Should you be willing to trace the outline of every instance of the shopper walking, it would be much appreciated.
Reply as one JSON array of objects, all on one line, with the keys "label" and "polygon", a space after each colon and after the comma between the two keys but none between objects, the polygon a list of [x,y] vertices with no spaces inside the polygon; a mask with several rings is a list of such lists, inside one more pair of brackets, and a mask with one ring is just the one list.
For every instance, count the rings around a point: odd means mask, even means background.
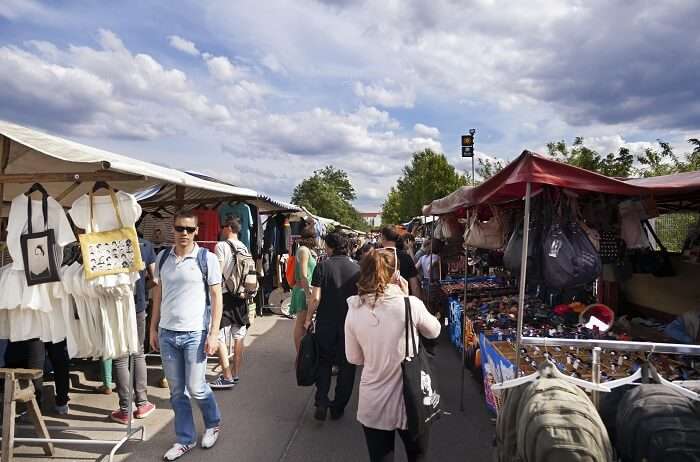
[{"label": "shopper walking", "polygon": [[[332,420],[337,420],[342,416],[353,391],[355,375],[355,366],[347,361],[345,350],[344,326],[348,308],[346,299],[357,294],[357,282],[359,278],[359,265],[347,256],[348,248],[348,240],[340,234],[332,233],[325,237],[326,251],[329,258],[320,263],[314,271],[311,284],[312,294],[306,317],[305,328],[310,328],[315,316],[315,334],[319,345],[320,361],[317,381],[316,406],[315,418],[322,421],[326,419],[329,407]],[[328,395],[330,389],[333,364],[338,367],[337,379],[334,400],[330,401]]]},{"label": "shopper walking", "polygon": [[401,277],[408,281],[410,294],[420,298],[421,295],[420,282],[418,278],[418,272],[416,269],[414,260],[403,248],[402,243],[400,243],[401,239],[394,226],[385,226],[380,233],[380,243],[382,248],[391,248],[396,249],[396,255],[398,259],[398,267]]},{"label": "shopper walking", "polygon": [[301,237],[297,242],[298,247],[295,254],[295,284],[292,290],[290,305],[290,314],[296,316],[294,331],[294,341],[297,355],[299,351],[301,342],[305,332],[306,311],[308,306],[307,302],[311,294],[311,279],[316,266],[317,258],[316,254],[313,249],[316,247],[315,236],[315,230],[313,225],[308,225],[301,231]]},{"label": "shopper walking", "polygon": [[196,216],[190,212],[179,212],[174,219],[175,243],[173,248],[163,250],[156,259],[155,278],[158,283],[153,292],[153,317],[150,330],[151,347],[155,350],[160,350],[163,366],[168,382],[171,396],[170,401],[175,414],[174,422],[177,441],[164,455],[164,459],[170,461],[177,459],[196,447],[196,435],[190,397],[196,401],[203,415],[205,430],[201,443],[203,448],[212,448],[219,437],[221,414],[213,393],[205,379],[207,354],[214,355],[218,349],[219,328],[222,312],[221,274],[216,256],[193,242],[198,229]]},{"label": "shopper walking", "polygon": [[[152,243],[139,235],[139,243],[142,259],[146,268],[140,272],[140,277],[136,282],[134,290],[137,329],[139,344],[139,351],[131,356],[133,360],[133,378],[134,402],[136,409],[133,416],[138,419],[143,419],[151,415],[157,409],[154,404],[148,401],[147,392],[147,367],[144,352],[144,347],[146,328],[146,310],[148,302],[148,290],[155,286],[155,265],[156,257]],[[130,390],[129,355],[113,360],[119,403],[119,408],[111,413],[111,419],[122,424],[127,424],[131,410],[129,406],[129,396]]]},{"label": "shopper walking", "polygon": [[[238,237],[241,227],[240,219],[230,216],[222,225],[221,237],[223,242],[217,243],[215,250],[219,263],[223,281],[222,287],[223,295],[223,314],[221,319],[218,352],[222,373],[216,380],[209,383],[212,389],[231,389],[239,383],[239,374],[241,369],[245,338],[249,324],[248,305],[246,298],[241,298],[237,293],[239,288],[235,285],[243,282],[236,271],[236,267],[245,256],[250,256],[249,250]],[[231,344],[233,344],[233,366],[231,365],[230,354]]]},{"label": "shopper walking", "polygon": [[[348,299],[349,309],[345,325],[346,354],[349,362],[363,366],[360,388],[357,419],[363,426],[371,462],[390,462],[394,460],[394,441],[397,430],[405,447],[409,462],[426,461],[429,438],[429,431],[414,439],[407,430],[407,419],[404,399],[401,364],[405,356],[405,299],[408,295],[408,284],[403,278],[395,276],[399,266],[393,249],[378,249],[370,252],[362,261],[357,295]],[[440,332],[440,322],[428,312],[421,300],[411,295],[409,300],[417,338],[419,333],[427,338],[436,338]]]}]

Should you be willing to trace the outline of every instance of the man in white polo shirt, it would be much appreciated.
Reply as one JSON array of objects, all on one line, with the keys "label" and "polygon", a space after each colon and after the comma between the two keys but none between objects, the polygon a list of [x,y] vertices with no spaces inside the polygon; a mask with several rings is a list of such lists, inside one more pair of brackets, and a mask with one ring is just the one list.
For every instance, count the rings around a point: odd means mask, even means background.
[{"label": "man in white polo shirt", "polygon": [[196,433],[190,398],[194,398],[202,411],[205,429],[201,443],[203,448],[210,448],[216,443],[219,434],[221,415],[213,393],[205,379],[207,354],[214,355],[218,348],[219,328],[222,312],[221,274],[216,256],[193,242],[198,229],[196,216],[190,212],[179,212],[174,219],[175,244],[172,248],[163,250],[157,257],[155,276],[158,283],[153,292],[153,306],[150,333],[151,348],[160,350],[164,371],[169,384],[171,397],[170,401],[175,414],[175,427],[177,442],[164,454],[164,459],[170,461],[177,459],[188,452],[196,446]]}]

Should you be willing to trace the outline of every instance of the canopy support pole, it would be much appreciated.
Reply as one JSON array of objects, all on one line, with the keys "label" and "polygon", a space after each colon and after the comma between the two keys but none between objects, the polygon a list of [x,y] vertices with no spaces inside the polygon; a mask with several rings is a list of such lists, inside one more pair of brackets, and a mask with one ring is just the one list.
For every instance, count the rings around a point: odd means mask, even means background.
[{"label": "canopy support pole", "polygon": [[529,228],[531,208],[531,182],[526,183],[525,204],[525,210],[523,222],[523,241],[521,255],[521,266],[519,286],[519,297],[517,322],[516,341],[515,375],[517,378],[520,374],[521,345],[525,306],[525,297],[527,273],[527,262],[529,243]]},{"label": "canopy support pole", "polygon": [[462,360],[460,366],[461,379],[460,388],[460,411],[464,412],[464,394],[465,378],[466,358],[466,338],[465,334],[466,318],[467,292],[468,266],[468,249],[465,245],[464,250],[464,294],[462,303],[461,330]]}]

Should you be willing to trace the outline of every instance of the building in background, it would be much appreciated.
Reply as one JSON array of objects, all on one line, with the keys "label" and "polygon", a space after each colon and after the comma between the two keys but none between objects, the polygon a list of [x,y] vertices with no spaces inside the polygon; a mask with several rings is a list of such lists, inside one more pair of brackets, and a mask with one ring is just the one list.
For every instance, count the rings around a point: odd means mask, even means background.
[{"label": "building in background", "polygon": [[373,229],[377,229],[381,227],[382,221],[382,216],[381,212],[365,212],[360,214],[365,222]]}]

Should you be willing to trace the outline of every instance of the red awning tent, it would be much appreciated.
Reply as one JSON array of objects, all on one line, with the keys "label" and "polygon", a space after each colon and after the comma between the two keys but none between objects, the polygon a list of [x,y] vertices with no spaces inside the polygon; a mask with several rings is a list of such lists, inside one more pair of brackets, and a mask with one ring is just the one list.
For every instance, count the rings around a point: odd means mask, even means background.
[{"label": "red awning tent", "polygon": [[645,188],[651,189],[656,202],[660,209],[669,211],[678,210],[696,210],[700,209],[700,171],[694,171],[685,173],[629,180],[627,182],[632,185]]},{"label": "red awning tent", "polygon": [[452,212],[463,207],[471,207],[482,204],[497,204],[517,200],[522,200],[525,195],[527,183],[531,184],[533,193],[537,192],[543,184],[583,192],[593,192],[625,196],[640,196],[650,194],[654,191],[644,186],[622,181],[553,160],[547,157],[526,150],[501,171],[485,182],[475,187],[463,187],[447,196],[434,201],[423,208],[423,215],[440,215]]}]

